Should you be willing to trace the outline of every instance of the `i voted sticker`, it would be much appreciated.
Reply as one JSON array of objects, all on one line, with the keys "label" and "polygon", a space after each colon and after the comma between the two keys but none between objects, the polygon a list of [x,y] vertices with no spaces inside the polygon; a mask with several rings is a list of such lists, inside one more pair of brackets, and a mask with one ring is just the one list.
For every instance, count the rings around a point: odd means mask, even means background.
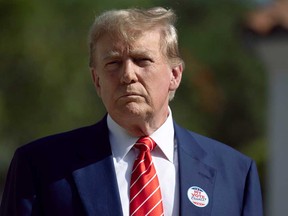
[{"label": "i voted sticker", "polygon": [[209,202],[209,198],[206,192],[201,188],[197,186],[193,186],[189,188],[187,192],[188,199],[192,202],[191,203],[198,207],[202,208],[207,206]]}]

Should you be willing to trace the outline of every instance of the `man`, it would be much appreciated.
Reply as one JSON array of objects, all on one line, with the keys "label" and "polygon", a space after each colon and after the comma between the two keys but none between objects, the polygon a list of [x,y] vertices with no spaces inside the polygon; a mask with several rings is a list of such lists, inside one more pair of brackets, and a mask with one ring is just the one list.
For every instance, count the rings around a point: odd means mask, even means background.
[{"label": "man", "polygon": [[176,30],[174,26],[175,15],[172,11],[161,8],[153,8],[146,10],[135,9],[108,11],[97,17],[91,29],[90,38],[90,66],[95,87],[105,106],[108,114],[97,124],[41,139],[19,148],[14,155],[8,175],[0,212],[2,216],[25,215],[118,215],[155,215],[240,216],[262,216],[262,208],[260,187],[255,163],[251,159],[220,143],[182,128],[174,122],[168,105],[180,83],[183,69],[183,62],[179,55]]}]

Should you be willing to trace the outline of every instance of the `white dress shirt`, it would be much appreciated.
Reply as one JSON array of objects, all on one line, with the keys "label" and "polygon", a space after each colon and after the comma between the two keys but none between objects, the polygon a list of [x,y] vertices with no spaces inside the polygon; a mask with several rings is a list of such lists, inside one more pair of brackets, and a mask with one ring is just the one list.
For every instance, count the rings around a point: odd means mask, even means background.
[{"label": "white dress shirt", "polygon": [[[164,211],[165,216],[175,216],[179,215],[179,194],[178,171],[178,165],[177,148],[174,141],[174,130],[171,110],[169,109],[170,114],[164,124],[152,134],[149,136],[157,143],[157,147],[152,152],[152,158],[159,180],[162,195]],[[132,137],[108,115],[107,120],[109,131],[109,135],[113,156],[118,185],[122,207],[123,213],[124,216],[129,216],[129,192],[131,172],[134,161],[138,154],[138,150],[132,147],[138,139],[138,137]]]}]

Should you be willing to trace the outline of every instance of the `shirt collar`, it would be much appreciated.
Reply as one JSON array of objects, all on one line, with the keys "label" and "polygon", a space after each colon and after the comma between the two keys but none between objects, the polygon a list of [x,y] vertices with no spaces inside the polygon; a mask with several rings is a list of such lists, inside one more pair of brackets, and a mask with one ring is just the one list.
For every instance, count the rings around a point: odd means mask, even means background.
[{"label": "shirt collar", "polygon": [[[107,122],[109,132],[109,136],[113,155],[118,162],[123,159],[133,146],[138,139],[138,137],[134,137],[128,134],[124,128],[123,128],[114,121],[108,113]],[[173,163],[174,149],[174,130],[172,113],[169,107],[169,113],[168,117],[164,123],[152,134],[150,136],[157,144],[157,145],[168,160]]]},{"label": "shirt collar", "polygon": [[135,142],[136,142],[138,138],[137,137],[133,137],[126,132],[126,130],[119,125],[113,120],[109,114],[108,113],[107,119],[107,123],[109,131],[109,136],[112,152],[114,157],[117,161],[118,162],[122,159],[123,159],[133,146]]},{"label": "shirt collar", "polygon": [[174,128],[172,114],[172,113],[169,107],[169,115],[168,117],[161,127],[159,128],[152,134],[150,136],[157,144],[157,145],[161,150],[168,160],[172,163],[173,163],[174,149]]}]

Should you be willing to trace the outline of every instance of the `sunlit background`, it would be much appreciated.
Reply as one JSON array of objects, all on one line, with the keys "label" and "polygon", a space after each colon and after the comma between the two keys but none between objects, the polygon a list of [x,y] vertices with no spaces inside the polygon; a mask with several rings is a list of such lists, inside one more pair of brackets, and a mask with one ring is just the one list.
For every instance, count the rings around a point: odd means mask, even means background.
[{"label": "sunlit background", "polygon": [[[276,216],[284,210],[288,210],[287,204],[279,209],[273,200],[277,196],[270,191],[270,183],[275,181],[269,177],[274,169],[270,164],[270,153],[276,155],[278,151],[287,153],[287,147],[283,146],[271,152],[270,146],[281,146],[284,141],[275,139],[277,132],[288,139],[287,123],[283,123],[288,109],[288,69],[287,61],[281,59],[288,55],[287,47],[283,50],[288,40],[288,1],[232,0],[114,0],[105,1],[95,0],[0,0],[0,201],[10,161],[16,148],[34,139],[94,123],[100,119],[105,113],[104,107],[94,91],[88,66],[88,55],[87,34],[95,16],[105,10],[116,8],[161,6],[174,9],[178,16],[178,29],[181,52],[186,65],[181,86],[171,104],[173,115],[177,122],[186,128],[221,141],[252,157],[257,163],[260,176],[267,215]],[[276,41],[285,41],[280,46],[281,54],[277,57],[278,50],[266,48],[266,40],[270,41],[271,36]],[[276,185],[287,194],[288,183],[281,185],[285,180]],[[280,76],[275,75],[279,61],[282,63]],[[287,180],[287,171],[283,167],[284,161],[280,161],[284,175]],[[276,130],[281,124],[285,129]],[[270,62],[273,57],[275,61]]]}]

